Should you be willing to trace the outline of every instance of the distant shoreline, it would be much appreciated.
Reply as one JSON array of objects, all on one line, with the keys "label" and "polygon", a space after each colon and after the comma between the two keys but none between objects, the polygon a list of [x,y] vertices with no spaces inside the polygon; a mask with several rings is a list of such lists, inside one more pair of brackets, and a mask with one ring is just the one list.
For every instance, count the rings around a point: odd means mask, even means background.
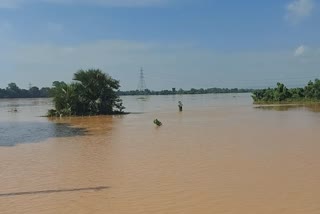
[{"label": "distant shoreline", "polygon": [[248,94],[253,92],[234,92],[224,93],[220,92],[222,93],[203,93],[187,94],[145,94],[129,95],[119,95],[121,96],[125,96],[123,97],[130,96],[165,96],[180,95],[199,95],[214,94]]},{"label": "distant shoreline", "polygon": [[173,87],[172,90],[150,91],[152,90],[146,89],[142,91],[137,90],[125,91],[118,91],[118,95],[122,96],[149,95],[184,95],[203,94],[223,94],[242,93],[251,93],[255,90],[253,89],[248,89],[228,88],[212,88],[202,89],[204,88],[198,89],[192,88],[189,90],[185,90],[181,89],[177,90]]},{"label": "distant shoreline", "polygon": [[[198,89],[192,88],[190,90],[178,89],[173,88],[170,90],[165,89],[157,91],[153,90],[146,89],[141,91],[142,90],[116,91],[117,96],[135,96],[158,95],[183,95],[204,94],[223,94],[252,93],[256,90],[252,89],[226,88],[208,88],[206,89],[202,88]],[[9,99],[22,98],[20,99],[29,98],[53,98],[53,88],[45,87],[40,89],[35,86],[28,89],[22,89],[18,87],[15,83],[10,83],[6,89],[0,89],[0,99]]]},{"label": "distant shoreline", "polygon": [[[179,93],[173,94],[139,94],[122,94],[118,96],[125,96],[123,97],[132,96],[161,96],[184,95],[197,95],[214,94],[244,94],[253,93],[251,92],[219,92],[215,93],[202,93],[186,94],[177,94]],[[0,97],[0,100],[11,99],[47,99],[54,98],[50,96],[48,97]]]}]

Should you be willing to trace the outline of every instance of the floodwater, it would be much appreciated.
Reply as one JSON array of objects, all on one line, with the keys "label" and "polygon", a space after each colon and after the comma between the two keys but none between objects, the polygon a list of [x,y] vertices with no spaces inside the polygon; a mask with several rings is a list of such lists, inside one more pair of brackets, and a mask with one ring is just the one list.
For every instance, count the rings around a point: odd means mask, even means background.
[{"label": "floodwater", "polygon": [[[219,95],[153,96],[144,98],[134,97],[123,97],[127,111],[136,113],[122,116],[50,119],[41,116],[51,107],[51,100],[44,99],[0,100],[0,214],[68,214],[72,213],[83,214],[192,214],[196,213],[205,214],[217,213],[222,214],[320,214],[320,112],[317,106],[308,107],[300,106],[255,108],[249,94]],[[153,121],[156,117],[163,123],[163,127],[155,127]],[[180,113],[177,106],[179,99],[184,103],[184,111]]]}]

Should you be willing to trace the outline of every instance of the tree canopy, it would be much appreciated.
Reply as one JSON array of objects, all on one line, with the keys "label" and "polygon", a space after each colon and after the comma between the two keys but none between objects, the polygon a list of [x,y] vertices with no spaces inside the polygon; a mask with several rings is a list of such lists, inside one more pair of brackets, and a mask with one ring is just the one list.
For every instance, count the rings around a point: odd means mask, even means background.
[{"label": "tree canopy", "polygon": [[122,105],[122,100],[118,97],[117,91],[120,87],[119,81],[112,78],[107,74],[98,69],[91,69],[87,70],[80,70],[74,74],[73,82],[69,84],[62,82],[55,81],[53,84],[53,100],[55,109],[49,111],[49,116],[71,116],[94,115],[104,115],[122,113],[124,109]]}]

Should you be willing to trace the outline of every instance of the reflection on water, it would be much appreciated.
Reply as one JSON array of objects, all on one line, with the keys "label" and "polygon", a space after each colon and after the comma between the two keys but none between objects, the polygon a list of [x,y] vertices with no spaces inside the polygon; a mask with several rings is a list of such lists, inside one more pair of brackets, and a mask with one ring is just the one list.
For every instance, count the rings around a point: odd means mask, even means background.
[{"label": "reflection on water", "polygon": [[69,124],[64,123],[42,122],[0,122],[0,146],[14,146],[18,144],[27,143],[38,143],[46,140],[50,138],[63,138],[68,137],[83,136],[87,134],[87,130],[84,128],[74,127]]},{"label": "reflection on water", "polygon": [[320,112],[320,105],[318,104],[311,104],[309,105],[268,105],[256,106],[255,108],[263,110],[267,110],[284,111],[288,111],[290,110],[303,111]]}]

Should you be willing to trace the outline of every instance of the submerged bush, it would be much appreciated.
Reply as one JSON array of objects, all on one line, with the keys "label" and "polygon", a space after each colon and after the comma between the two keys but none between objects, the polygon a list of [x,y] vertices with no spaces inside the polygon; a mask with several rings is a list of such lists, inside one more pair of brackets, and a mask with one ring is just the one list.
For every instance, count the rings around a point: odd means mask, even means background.
[{"label": "submerged bush", "polygon": [[70,85],[63,82],[54,82],[52,92],[55,109],[49,110],[48,115],[51,116],[73,116],[96,115],[106,115],[110,114],[123,113],[124,108],[122,104],[122,100],[118,96],[116,91],[120,88],[119,81],[112,78],[107,74],[104,73],[100,70],[91,69],[89,70],[80,70],[74,74],[73,82]]},{"label": "submerged bush", "polygon": [[162,126],[162,122],[161,122],[157,119],[156,118],[153,122],[154,124],[158,126]]}]

